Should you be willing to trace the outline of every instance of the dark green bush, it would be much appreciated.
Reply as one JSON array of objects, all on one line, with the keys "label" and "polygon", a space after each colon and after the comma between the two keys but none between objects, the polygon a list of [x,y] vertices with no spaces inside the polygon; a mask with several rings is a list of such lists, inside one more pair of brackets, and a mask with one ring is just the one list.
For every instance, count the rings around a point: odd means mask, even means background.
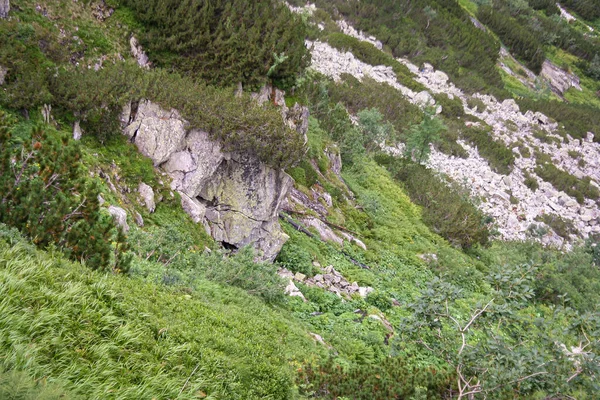
[{"label": "dark green bush", "polygon": [[[523,110],[527,110],[538,111],[554,119],[564,126],[568,133],[575,138],[585,138],[588,132],[600,132],[600,114],[597,108],[585,105],[549,100],[535,100],[523,98],[516,100],[519,106]],[[595,141],[600,140],[596,136]]]},{"label": "dark green bush", "polygon": [[437,94],[433,96],[435,97],[436,103],[442,106],[442,115],[453,118],[460,117],[464,116],[464,110],[462,102],[459,98],[455,98],[451,100],[447,94]]},{"label": "dark green bush", "polygon": [[554,214],[543,214],[543,215],[536,217],[536,221],[543,222],[551,228],[556,234],[565,239],[569,240],[571,234],[577,234],[578,232],[571,220],[565,220],[562,216]]},{"label": "dark green bush", "polygon": [[477,245],[486,246],[491,238],[486,216],[470,202],[469,195],[459,186],[455,183],[446,182],[429,169],[424,166],[409,162],[405,159],[400,159],[379,155],[375,160],[387,167],[396,179],[402,182],[412,201],[422,206],[423,220],[430,228],[455,246],[467,249]]},{"label": "dark green bush", "polygon": [[472,127],[465,127],[462,133],[463,137],[472,144],[477,147],[479,154],[487,160],[494,171],[501,174],[508,175],[514,167],[515,156],[511,149],[506,146],[503,142],[497,141],[491,137],[490,129],[471,126]]},{"label": "dark green bush", "polygon": [[306,33],[305,26],[300,17],[294,14],[283,4],[277,0],[239,1],[214,0],[209,3],[201,0],[182,1],[174,0],[127,0],[123,3],[131,8],[146,30],[141,40],[149,52],[150,57],[159,67],[172,67],[189,75],[219,86],[234,85],[241,81],[245,86],[257,87],[266,81],[267,76],[282,86],[293,86],[296,76],[308,65],[309,55],[304,43]]},{"label": "dark green bush", "polygon": [[524,183],[530,190],[535,191],[539,188],[539,184],[537,180],[527,172],[526,171],[525,176]]},{"label": "dark green bush", "polygon": [[46,127],[25,128],[14,133],[10,131],[8,118],[0,110],[0,221],[17,228],[31,239],[38,246],[45,247],[51,244],[58,245],[72,258],[86,262],[91,268],[126,271],[130,260],[123,254],[127,249],[122,231],[116,229],[111,216],[100,211],[97,182],[89,180],[81,162],[79,145],[66,136]]},{"label": "dark green bush", "polygon": [[545,55],[541,44],[533,33],[516,20],[505,13],[501,13],[496,9],[490,6],[483,6],[478,8],[477,18],[496,33],[513,54],[522,59],[529,68],[536,73],[540,72],[545,59]]},{"label": "dark green bush", "polygon": [[79,115],[82,120],[84,129],[103,139],[120,134],[118,123],[119,112],[126,103],[144,98],[150,99],[168,109],[173,108],[179,111],[192,127],[206,130],[212,137],[222,143],[226,151],[237,151],[255,154],[262,161],[272,166],[285,168],[298,162],[304,153],[304,137],[285,125],[277,108],[270,104],[260,105],[246,94],[236,98],[231,91],[195,83],[190,79],[158,69],[147,72],[130,63],[120,63],[108,66],[97,72],[90,70],[60,70],[58,74],[52,81],[52,90],[54,94],[56,106],[69,113]]},{"label": "dark green bush", "polygon": [[454,379],[453,372],[431,367],[412,367],[405,361],[396,357],[387,357],[375,364],[359,365],[352,365],[347,368],[343,368],[331,359],[319,365],[308,365],[300,370],[298,380],[303,388],[303,394],[311,394],[317,398],[345,398],[383,400],[418,398],[442,398],[444,394]]}]

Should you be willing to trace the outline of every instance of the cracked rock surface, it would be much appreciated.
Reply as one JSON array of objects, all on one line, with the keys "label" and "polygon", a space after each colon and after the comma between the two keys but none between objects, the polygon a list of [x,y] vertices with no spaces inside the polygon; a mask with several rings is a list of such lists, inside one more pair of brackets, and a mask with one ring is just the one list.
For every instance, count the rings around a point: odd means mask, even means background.
[{"label": "cracked rock surface", "polygon": [[196,223],[201,223],[210,235],[225,246],[236,249],[248,245],[255,247],[261,260],[272,261],[287,239],[278,222],[278,215],[282,202],[294,182],[285,172],[271,168],[251,155],[223,152],[219,143],[210,139],[208,133],[195,129],[188,129],[189,125],[177,111],[164,109],[148,100],[143,100],[126,108],[121,118],[125,126],[124,132],[143,154],[151,159],[155,165],[168,173],[172,179],[172,188],[180,194],[183,208]]}]

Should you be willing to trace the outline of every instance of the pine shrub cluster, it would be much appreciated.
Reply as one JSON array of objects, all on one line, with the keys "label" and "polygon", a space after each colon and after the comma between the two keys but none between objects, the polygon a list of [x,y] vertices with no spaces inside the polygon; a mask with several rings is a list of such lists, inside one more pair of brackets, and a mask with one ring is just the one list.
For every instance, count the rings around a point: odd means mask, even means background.
[{"label": "pine shrub cluster", "polygon": [[78,145],[65,136],[46,127],[38,126],[16,134],[8,129],[8,117],[0,112],[0,222],[16,227],[30,238],[37,245],[43,247],[53,244],[63,249],[71,258],[86,262],[89,266],[95,269],[111,268],[122,271],[128,268],[128,260],[125,254],[126,247],[123,233],[116,229],[111,216],[101,212],[98,200],[99,189],[95,183],[85,178],[86,174],[81,162]]},{"label": "pine shrub cluster", "polygon": [[156,65],[175,69],[218,86],[234,85],[241,81],[245,86],[256,87],[262,84],[267,76],[281,86],[292,86],[295,82],[296,75],[307,66],[309,56],[304,44],[306,29],[300,17],[293,14],[282,2],[275,0],[240,1],[214,0],[209,1],[195,0],[181,2],[177,0],[127,0],[123,3],[131,8],[139,20],[146,28],[142,41]]}]

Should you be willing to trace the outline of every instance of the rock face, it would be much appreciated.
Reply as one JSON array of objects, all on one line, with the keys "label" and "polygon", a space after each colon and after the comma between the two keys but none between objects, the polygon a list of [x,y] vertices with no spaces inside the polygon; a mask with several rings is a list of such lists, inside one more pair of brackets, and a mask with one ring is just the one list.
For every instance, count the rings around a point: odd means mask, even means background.
[{"label": "rock face", "polygon": [[130,44],[131,52],[133,56],[137,61],[139,66],[146,69],[150,68],[150,62],[148,57],[141,46],[136,38],[132,36],[130,39]]},{"label": "rock face", "polygon": [[10,8],[10,4],[9,0],[0,0],[0,18],[7,18]]},{"label": "rock face", "polygon": [[197,222],[202,224],[212,237],[227,247],[236,249],[251,244],[257,249],[261,260],[273,261],[287,238],[278,224],[278,214],[282,203],[293,183],[291,177],[262,163],[252,155],[223,152],[219,143],[211,140],[206,132],[189,128],[189,124],[174,110],[168,111],[149,101],[143,100],[138,103],[126,108],[121,118],[125,125],[124,132],[143,154],[151,159],[155,165],[166,171],[172,177],[172,189],[179,192],[184,210]]},{"label": "rock face", "polygon": [[125,210],[119,207],[113,206],[108,207],[108,211],[113,218],[116,224],[122,229],[124,233],[128,232],[130,228],[127,222],[127,214]]},{"label": "rock face", "polygon": [[561,95],[570,88],[573,87],[581,91],[580,82],[579,78],[575,75],[561,69],[546,59],[542,66],[541,76],[547,79],[548,82],[553,91]]}]

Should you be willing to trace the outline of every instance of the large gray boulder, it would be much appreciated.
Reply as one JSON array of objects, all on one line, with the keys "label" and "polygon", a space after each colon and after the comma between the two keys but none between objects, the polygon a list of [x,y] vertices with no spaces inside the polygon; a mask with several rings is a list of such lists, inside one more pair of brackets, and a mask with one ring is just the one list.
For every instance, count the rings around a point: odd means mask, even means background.
[{"label": "large gray boulder", "polygon": [[580,82],[579,77],[560,68],[548,60],[545,60],[542,66],[542,70],[540,76],[544,77],[548,82],[552,90],[557,94],[561,95],[570,88],[573,87],[581,91]]},{"label": "large gray boulder", "polygon": [[132,119],[124,132],[144,156],[150,157],[156,166],[159,166],[168,160],[172,154],[184,148],[187,131],[187,123],[176,110],[172,110],[168,111],[163,109],[158,105],[146,100],[141,100],[137,106],[133,105],[129,108],[130,117],[122,117],[122,120]]},{"label": "large gray boulder", "polygon": [[10,10],[10,4],[9,0],[0,0],[0,18],[7,18]]},{"label": "large gray boulder", "polygon": [[255,157],[244,154],[223,152],[219,143],[210,139],[208,133],[195,129],[189,130],[187,122],[174,110],[168,111],[147,100],[141,100],[140,104],[126,107],[121,119],[125,126],[124,132],[143,154],[153,160],[154,164],[168,173],[172,179],[172,189],[179,192],[184,210],[197,222],[202,224],[215,240],[228,247],[235,248],[251,245],[258,251],[258,259],[272,261],[288,238],[279,226],[278,215],[282,204],[294,181],[283,171],[274,169],[261,162]]}]

